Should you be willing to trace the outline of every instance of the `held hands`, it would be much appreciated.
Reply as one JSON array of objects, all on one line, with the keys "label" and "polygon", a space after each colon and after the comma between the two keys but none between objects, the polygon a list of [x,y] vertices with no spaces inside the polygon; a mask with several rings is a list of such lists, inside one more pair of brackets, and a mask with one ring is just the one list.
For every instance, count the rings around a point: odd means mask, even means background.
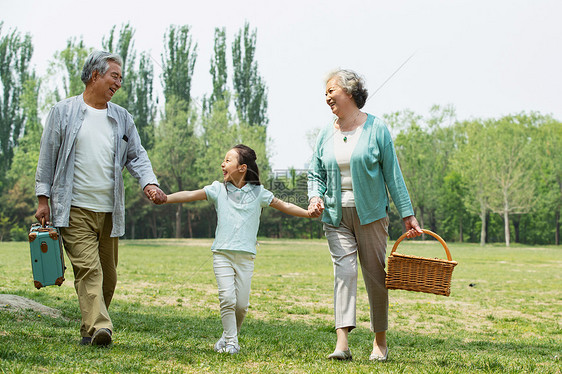
[{"label": "held hands", "polygon": [[322,213],[324,209],[324,204],[322,199],[318,197],[314,197],[310,200],[308,208],[308,213],[309,217],[314,218],[319,217]]},{"label": "held hands", "polygon": [[144,192],[148,199],[150,199],[153,203],[158,205],[166,203],[167,199],[167,196],[158,186],[149,184],[144,188]]},{"label": "held hands", "polygon": [[423,233],[421,228],[415,216],[412,215],[404,218],[403,219],[407,232],[406,237],[411,239],[412,238],[419,236]]}]

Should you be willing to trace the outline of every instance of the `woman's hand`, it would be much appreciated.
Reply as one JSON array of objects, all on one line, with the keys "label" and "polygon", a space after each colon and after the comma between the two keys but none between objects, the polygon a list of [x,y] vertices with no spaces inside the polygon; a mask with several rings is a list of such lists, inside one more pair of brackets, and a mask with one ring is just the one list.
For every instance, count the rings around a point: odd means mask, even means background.
[{"label": "woman's hand", "polygon": [[324,209],[324,204],[323,200],[319,197],[314,197],[310,199],[308,208],[308,212],[310,217],[319,217],[322,213]]},{"label": "woman's hand", "polygon": [[414,215],[409,216],[403,218],[403,219],[407,233],[407,238],[413,238],[419,236],[423,233],[421,227],[420,227],[418,222]]}]

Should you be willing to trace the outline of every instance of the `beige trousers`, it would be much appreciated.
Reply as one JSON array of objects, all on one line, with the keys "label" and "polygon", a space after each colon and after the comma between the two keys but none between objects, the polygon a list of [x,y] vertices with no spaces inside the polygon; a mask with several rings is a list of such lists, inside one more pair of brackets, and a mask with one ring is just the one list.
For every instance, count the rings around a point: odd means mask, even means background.
[{"label": "beige trousers", "polygon": [[372,332],[380,332],[388,330],[388,291],[385,286],[385,262],[389,220],[388,217],[365,225],[361,225],[355,208],[343,208],[343,216],[339,227],[327,224],[323,224],[333,262],[334,272],[334,302],[335,324],[336,329],[348,327],[350,332],[356,325],[356,305],[358,272],[357,259],[358,254],[369,302],[371,327]]},{"label": "beige trousers", "polygon": [[69,227],[61,228],[61,231],[66,252],[71,262],[75,279],[74,285],[77,293],[82,317],[81,336],[85,337],[92,336],[95,331],[101,328],[107,328],[113,331],[113,326],[108,312],[108,308],[112,299],[117,281],[116,267],[118,260],[118,238],[110,237],[112,226],[112,213],[99,213],[76,207],[72,207],[70,212]]},{"label": "beige trousers", "polygon": [[255,255],[249,253],[233,251],[217,251],[213,253],[213,266],[217,283],[221,317],[223,328],[223,335],[227,342],[238,342],[237,337],[246,314],[249,305],[249,301],[252,275],[253,275]]}]

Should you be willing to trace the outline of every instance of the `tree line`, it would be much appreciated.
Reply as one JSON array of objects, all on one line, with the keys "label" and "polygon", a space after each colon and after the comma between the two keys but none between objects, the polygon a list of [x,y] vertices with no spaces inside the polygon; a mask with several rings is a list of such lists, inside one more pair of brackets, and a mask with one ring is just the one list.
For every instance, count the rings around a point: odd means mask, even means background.
[{"label": "tree line", "polygon": [[551,116],[534,112],[517,114],[488,119],[457,120],[453,106],[433,106],[425,118],[407,110],[384,116],[396,135],[395,142],[397,153],[418,219],[423,227],[440,233],[449,240],[464,242],[505,242],[507,247],[512,242],[532,244],[560,244],[560,214],[562,206],[562,124]]},{"label": "tree line", "polygon": [[[433,106],[426,117],[407,110],[383,115],[392,132],[398,156],[418,219],[422,226],[438,233],[449,241],[559,244],[560,212],[562,208],[562,125],[551,116],[538,113],[523,113],[492,119],[457,120],[453,106]],[[123,85],[111,100],[131,112],[162,188],[169,192],[199,188],[223,177],[219,166],[226,151],[235,144],[246,143],[256,150],[263,184],[282,199],[306,206],[306,172],[301,170],[273,173],[269,161],[267,131],[267,86],[259,71],[256,57],[257,31],[246,24],[235,33],[229,46],[226,28],[216,28],[209,72],[213,87],[201,98],[192,98],[191,91],[194,68],[198,58],[197,47],[189,25],[170,25],[163,36],[164,50],[158,61],[146,51],[138,52],[134,46],[135,29],[129,24],[112,27],[100,42],[99,48],[118,53],[123,57]],[[33,51],[32,36],[13,30],[5,33],[0,23],[0,240],[24,240],[35,211],[34,177],[42,128],[39,116],[61,99],[80,94],[84,87],[80,79],[81,67],[92,48],[84,45],[83,39],[69,38],[65,49],[55,53],[45,77],[38,77],[30,64]],[[188,237],[213,237],[217,213],[209,203],[201,202],[154,207],[144,196],[135,179],[125,172],[127,238]],[[286,216],[272,209],[264,209],[259,234],[270,237],[315,238],[323,236],[322,224],[317,220],[304,220]],[[401,222],[394,207],[390,213],[390,236],[395,240],[401,233]],[[154,90],[155,81],[161,83],[165,102],[160,106]],[[162,67],[162,75],[155,77],[154,63]]]}]

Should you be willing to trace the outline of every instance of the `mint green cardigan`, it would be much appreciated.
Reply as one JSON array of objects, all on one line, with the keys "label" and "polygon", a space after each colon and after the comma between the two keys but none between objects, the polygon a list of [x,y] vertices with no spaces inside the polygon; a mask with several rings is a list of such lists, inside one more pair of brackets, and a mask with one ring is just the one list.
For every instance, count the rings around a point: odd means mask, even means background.
[{"label": "mint green cardigan", "polygon": [[[351,157],[350,166],[355,203],[360,223],[364,225],[383,218],[387,215],[390,203],[387,188],[402,218],[409,216],[414,214],[410,199],[396,155],[393,142],[390,133],[382,120],[369,113],[363,129]],[[308,198],[320,197],[324,200],[325,208],[322,218],[323,222],[339,227],[342,216],[341,189],[341,173],[334,154],[334,128],[332,122],[319,133],[308,175]]]}]

